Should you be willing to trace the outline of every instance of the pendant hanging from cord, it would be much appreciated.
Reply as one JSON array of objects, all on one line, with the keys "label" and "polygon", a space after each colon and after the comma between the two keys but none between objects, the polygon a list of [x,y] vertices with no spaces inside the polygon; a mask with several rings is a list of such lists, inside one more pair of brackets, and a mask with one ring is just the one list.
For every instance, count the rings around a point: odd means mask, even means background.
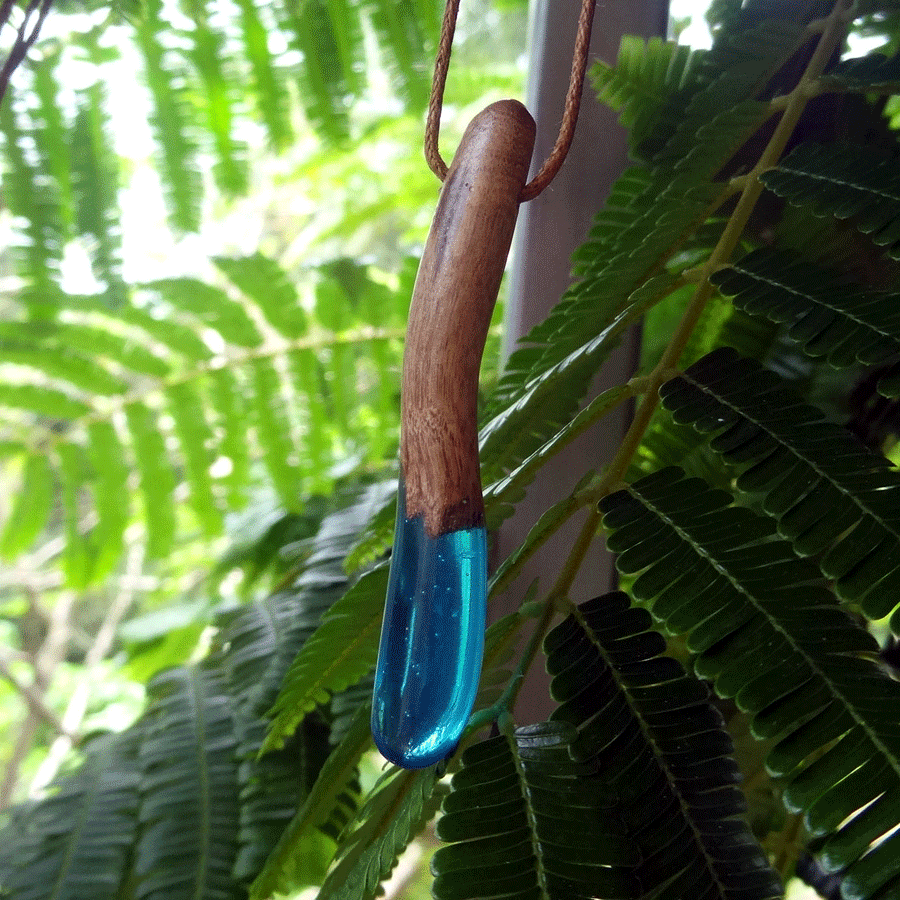
[{"label": "pendant hanging from cord", "polygon": [[477,394],[481,358],[515,226],[519,203],[534,198],[549,184],[563,163],[574,134],[585,73],[595,0],[583,0],[564,115],[556,145],[536,177],[526,184],[535,137],[535,122],[522,104],[512,99],[492,104],[471,120],[449,170],[437,150],[440,112],[460,0],[447,0],[425,133],[425,154],[430,167],[444,183],[418,273],[410,309],[402,380],[401,471],[394,545],[373,699],[372,732],[382,755],[406,769],[430,766],[453,752],[472,711],[480,676],[486,613],[487,545],[478,453]]}]

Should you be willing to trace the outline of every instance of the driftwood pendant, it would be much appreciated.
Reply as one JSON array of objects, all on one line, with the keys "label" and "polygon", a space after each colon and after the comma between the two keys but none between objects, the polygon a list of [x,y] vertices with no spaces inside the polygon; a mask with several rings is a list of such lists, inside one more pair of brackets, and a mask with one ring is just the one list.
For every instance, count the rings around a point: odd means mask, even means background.
[{"label": "driftwood pendant", "polygon": [[482,353],[517,218],[519,198],[527,177],[535,136],[535,124],[522,104],[510,100],[492,104],[473,119],[466,131],[445,180],[416,281],[408,322],[402,385],[401,477],[394,545],[374,691],[372,729],[377,746],[384,756],[405,769],[431,766],[453,751],[470,716],[480,678],[486,610],[487,550],[477,439],[477,389]]}]

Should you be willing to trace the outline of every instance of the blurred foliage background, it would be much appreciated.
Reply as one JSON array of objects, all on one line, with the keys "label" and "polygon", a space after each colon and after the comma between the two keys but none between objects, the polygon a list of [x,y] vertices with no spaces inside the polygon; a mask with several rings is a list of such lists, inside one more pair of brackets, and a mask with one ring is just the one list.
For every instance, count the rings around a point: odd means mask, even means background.
[{"label": "blurred foliage background", "polygon": [[[0,219],[0,724],[0,808],[40,793],[89,734],[131,723],[143,706],[146,682],[156,671],[206,654],[215,615],[264,594],[289,571],[335,498],[393,472],[397,440],[399,368],[407,301],[439,186],[422,161],[421,135],[441,6],[438,0],[301,1],[59,2],[51,9],[36,43],[11,79],[0,112],[4,204]],[[486,102],[522,92],[527,2],[466,2],[454,46],[442,140],[449,153],[470,116]],[[7,53],[27,7],[13,7],[3,34]]]}]

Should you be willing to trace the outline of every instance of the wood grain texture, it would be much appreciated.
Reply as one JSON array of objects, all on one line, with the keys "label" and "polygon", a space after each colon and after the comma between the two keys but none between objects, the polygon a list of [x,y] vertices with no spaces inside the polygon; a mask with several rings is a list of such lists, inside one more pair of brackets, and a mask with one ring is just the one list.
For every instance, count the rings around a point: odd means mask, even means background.
[{"label": "wood grain texture", "polygon": [[410,311],[405,349],[402,391],[401,463],[406,483],[407,517],[423,516],[426,533],[433,537],[460,529],[481,526],[484,520],[477,438],[477,387],[482,354],[517,217],[520,194],[526,180],[534,143],[535,123],[523,105],[510,99],[490,105],[471,120],[445,180],[416,281]]}]

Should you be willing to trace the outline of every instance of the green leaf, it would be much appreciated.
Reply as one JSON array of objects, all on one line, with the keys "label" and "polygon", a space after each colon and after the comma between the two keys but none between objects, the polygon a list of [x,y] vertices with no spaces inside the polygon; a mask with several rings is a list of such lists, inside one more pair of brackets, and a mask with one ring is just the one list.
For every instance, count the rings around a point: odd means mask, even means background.
[{"label": "green leaf", "polygon": [[546,360],[540,359],[535,367],[539,374],[531,376],[522,369],[513,372],[512,366],[531,366],[535,361],[528,349],[518,350],[510,361],[510,371],[504,376],[488,409],[489,418],[479,434],[483,477],[487,482],[500,478],[538,449],[576,416],[580,401],[599,368],[617,346],[626,328],[674,286],[676,278],[665,275],[652,280],[629,299],[628,307],[592,339],[546,369],[541,368]]},{"label": "green leaf", "polygon": [[296,510],[300,504],[301,488],[300,471],[297,462],[290,420],[287,416],[286,401],[281,394],[279,374],[268,359],[258,359],[252,363],[254,416],[258,441],[262,449],[266,466],[281,499],[288,510]]},{"label": "green leaf", "polygon": [[[259,758],[258,751],[266,732],[265,720],[254,719],[243,725],[241,742],[238,752],[241,760],[239,776],[241,782],[239,848],[233,871],[235,879],[245,881],[257,875],[297,809],[303,803],[333,748],[329,741],[329,727],[318,717],[307,718],[283,750]],[[306,885],[318,884],[324,876],[335,849],[334,841],[321,830],[309,835],[292,860],[297,877],[294,883]],[[356,808],[356,794],[351,787],[345,798],[350,815]]]},{"label": "green leaf", "polygon": [[43,530],[53,509],[55,500],[55,477],[48,458],[42,454],[30,454],[25,461],[21,483],[14,499],[12,509],[0,535],[0,555],[9,562],[28,549]]},{"label": "green leaf", "polygon": [[174,502],[175,478],[166,451],[165,443],[160,431],[157,417],[146,405],[137,402],[125,405],[124,409],[131,437],[131,444],[138,472],[147,532],[147,556],[151,559],[164,559],[175,544],[176,521]]},{"label": "green leaf", "polygon": [[326,391],[323,367],[312,349],[288,353],[288,360],[297,390],[304,400],[302,410],[305,414],[305,451],[308,455],[309,465],[310,491],[319,490],[326,481],[324,474],[327,470],[333,455],[331,434],[334,427],[323,400]]},{"label": "green leaf", "polygon": [[209,449],[213,441],[205,415],[206,405],[201,397],[192,386],[185,382],[171,384],[167,389],[168,409],[172,416],[184,463],[184,475],[190,487],[191,504],[206,534],[210,536],[220,533],[222,527],[222,518],[216,501],[209,469],[212,461]]},{"label": "green leaf", "polygon": [[437,780],[434,768],[416,771],[404,771],[392,767],[375,787],[343,835],[335,861],[317,896],[317,900],[360,900],[373,897],[381,881],[390,873],[400,854],[410,841],[436,813],[441,797],[440,792],[435,790]]},{"label": "green leaf", "polygon": [[69,231],[74,222],[72,167],[66,123],[62,111],[59,95],[60,86],[58,65],[61,54],[57,52],[45,54],[39,65],[33,67],[35,93],[39,99],[39,106],[32,114],[38,127],[34,131],[34,138],[39,157],[39,171],[51,173],[54,181],[55,196],[60,219]]},{"label": "green leaf", "polygon": [[88,412],[90,408],[84,401],[74,398],[67,393],[50,387],[30,384],[8,384],[0,384],[0,406],[26,410],[42,415],[62,420],[76,419]]},{"label": "green leaf", "polygon": [[38,339],[42,340],[48,352],[64,353],[67,347],[83,348],[94,359],[103,362],[107,367],[111,363],[135,373],[155,378],[164,378],[171,370],[167,362],[132,336],[125,337],[119,329],[76,323],[67,323],[59,325],[42,324],[36,329],[24,324],[19,328],[24,335],[36,330]]},{"label": "green leaf", "polygon": [[428,101],[430,81],[430,59],[427,53],[426,38],[422,31],[414,4],[411,0],[375,0],[372,4],[372,20],[382,46],[388,48],[395,67],[395,83],[402,98],[413,109],[424,108]]},{"label": "green leaf", "polygon": [[85,588],[93,575],[94,557],[93,543],[83,531],[82,518],[84,511],[82,507],[82,492],[88,473],[88,466],[83,447],[63,442],[58,445],[59,465],[58,469],[61,488],[61,502],[63,514],[63,524],[66,540],[62,561],[66,582],[74,588]]},{"label": "green leaf", "polygon": [[331,695],[347,688],[367,674],[375,666],[388,577],[388,567],[382,565],[362,577],[326,614],[321,625],[299,653],[286,674],[281,692],[272,711],[275,716],[263,750],[277,748],[311,710],[328,700]]},{"label": "green leaf", "polygon": [[841,61],[835,68],[821,76],[820,80],[824,88],[829,92],[840,91],[867,92],[875,90],[884,92],[888,90],[892,93],[900,92],[900,56],[887,57],[879,53],[873,53],[866,56]]},{"label": "green leaf", "polygon": [[[784,10],[779,18],[761,18],[751,14],[746,17],[744,27],[721,31],[711,50],[699,57],[692,73],[692,81],[681,91],[666,98],[653,131],[638,148],[639,155],[663,166],[678,166],[692,156],[697,163],[697,136],[718,117],[724,123],[730,122],[733,110],[738,112],[738,119],[755,105],[765,114],[764,104],[755,104],[772,78],[806,39],[805,9],[798,7]],[[712,153],[713,169],[705,168],[709,177],[740,148],[744,140],[732,141],[742,130],[740,125],[735,132],[730,126],[723,135],[726,139],[717,146],[710,130],[701,140]]]},{"label": "green leaf", "polygon": [[876,245],[885,247],[892,258],[900,258],[900,175],[893,155],[870,146],[804,143],[799,145],[773,169],[762,174],[760,178],[767,188],[794,205],[810,205],[821,214],[830,214],[839,219],[851,219],[857,229],[870,237]]},{"label": "green leaf", "polygon": [[621,324],[623,315],[645,311],[672,291],[678,276],[659,272],[671,254],[692,236],[712,212],[714,201],[722,191],[721,185],[707,181],[705,175],[693,173],[673,180],[670,168],[652,172],[630,168],[619,178],[587,241],[575,254],[575,271],[580,280],[569,289],[547,318],[528,333],[510,358],[487,415],[493,416],[516,398],[523,383],[555,365],[582,346]]},{"label": "green leaf", "polygon": [[346,561],[346,572],[352,573],[373,562],[391,547],[393,540],[396,512],[396,483],[392,483],[391,489],[368,521],[349,554]]},{"label": "green leaf", "polygon": [[161,900],[181,896],[240,898],[243,892],[230,876],[236,853],[239,822],[237,739],[227,694],[219,676],[212,669],[180,668],[161,673],[149,686],[152,703],[146,719],[146,734],[140,754],[143,771],[140,820],[144,828],[137,846],[134,871],[139,880],[134,894],[138,900]]},{"label": "green leaf", "polygon": [[227,489],[229,505],[240,508],[245,503],[248,486],[251,482],[250,471],[250,455],[246,434],[247,398],[242,385],[230,367],[224,366],[209,372],[210,397],[218,417],[217,423],[219,432],[218,449],[221,455],[230,461],[231,469],[222,480]]},{"label": "green leaf", "polygon": [[[3,178],[5,203],[13,214],[24,218],[25,222],[23,246],[13,250],[16,267],[24,277],[28,286],[33,288],[39,294],[54,282],[59,269],[65,226],[59,216],[59,210],[50,180],[42,177],[25,150],[26,132],[30,130],[16,110],[14,95],[9,90],[0,109],[0,127],[4,140]],[[32,296],[27,288],[23,298],[27,302]],[[47,310],[40,310],[45,316]]]},{"label": "green leaf", "polygon": [[293,131],[290,121],[287,95],[283,78],[275,71],[273,57],[269,46],[267,30],[260,17],[253,0],[236,0],[240,9],[244,45],[251,68],[254,91],[259,112],[265,124],[271,144],[276,150],[283,150],[288,146],[293,136]]},{"label": "green leaf", "polygon": [[[596,765],[596,793],[612,798],[640,858],[636,872],[643,894],[674,899],[685,896],[781,898],[783,888],[743,818],[746,803],[738,785],[739,773],[732,756],[732,743],[720,714],[709,701],[706,687],[665,654],[666,644],[643,609],[632,608],[626,595],[614,592],[579,606],[545,638],[548,671],[552,674],[551,693],[561,704],[552,719],[571,723],[580,731],[571,748],[575,759]],[[660,847],[662,833],[674,839]]]},{"label": "green leaf", "polygon": [[144,58],[144,73],[154,105],[149,119],[156,139],[158,164],[172,224],[181,231],[196,231],[200,228],[202,188],[201,174],[196,157],[198,151],[196,138],[192,131],[191,115],[183,83],[184,74],[180,67],[173,66],[163,45],[164,32],[171,26],[161,18],[162,0],[145,0],[141,7],[143,15],[137,23],[134,31],[136,42]]},{"label": "green leaf", "polygon": [[141,730],[133,730],[123,735],[107,736],[90,742],[82,768],[57,782],[52,795],[41,804],[30,808],[27,829],[20,830],[16,840],[17,860],[7,867],[0,860],[0,881],[6,894],[19,900],[73,900],[80,897],[90,897],[99,900],[119,900],[123,895],[129,855],[137,837],[140,771],[137,758],[137,746]]},{"label": "green leaf", "polygon": [[[96,298],[77,297],[77,311],[83,313],[89,311],[94,315],[103,315],[103,327],[108,327],[112,323],[123,323],[131,327],[127,332],[129,339],[137,332],[139,339],[144,343],[162,344],[168,351],[192,363],[208,361],[212,356],[212,352],[199,335],[196,330],[170,317],[155,317],[146,311],[133,306],[120,307],[112,315],[105,303]],[[162,376],[166,372],[157,365],[156,373]],[[148,371],[135,366],[131,366],[142,371]]]},{"label": "green leaf", "polygon": [[25,366],[52,378],[58,378],[87,393],[109,396],[122,393],[125,389],[125,384],[89,355],[84,354],[62,343],[48,345],[20,339],[7,339],[4,335],[4,330],[0,329],[0,354],[5,362]]},{"label": "green leaf", "polygon": [[689,47],[655,37],[646,41],[638,36],[624,35],[621,40],[617,59],[614,67],[600,61],[591,70],[592,82],[600,100],[619,113],[622,125],[629,129],[629,142],[633,148],[639,146],[654,128],[665,100],[674,94],[678,95],[693,87],[696,91],[697,70],[706,53],[693,51]]},{"label": "green leaf", "polygon": [[325,0],[328,15],[340,62],[339,70],[346,84],[346,89],[349,94],[356,95],[362,87],[361,73],[365,68],[363,33],[363,21],[357,11],[353,9],[353,0]]},{"label": "green leaf", "polygon": [[633,396],[633,392],[626,386],[618,386],[603,392],[589,403],[571,419],[549,440],[532,453],[515,469],[503,478],[488,486],[484,492],[485,505],[489,508],[497,503],[515,501],[524,495],[524,488],[530,484],[539,468],[551,457],[620,403]]},{"label": "green leaf", "polygon": [[820,411],[801,402],[774,374],[725,347],[704,358],[661,389],[664,405],[672,411],[676,422],[692,425],[702,432],[716,432],[710,447],[743,469],[736,482],[738,489],[764,493],[763,509],[777,520],[780,534],[790,540],[800,555],[825,554],[821,567],[843,599],[860,603],[867,617],[880,620],[897,606],[900,581],[900,526],[896,499],[900,490],[900,474],[888,461],[859,443],[847,430],[824,420]]},{"label": "green leaf", "polygon": [[88,454],[93,470],[92,482],[96,509],[99,519],[95,532],[98,548],[93,577],[98,580],[108,575],[120,557],[124,546],[124,533],[129,517],[128,468],[125,461],[124,449],[112,423],[102,422],[91,422],[88,426]]},{"label": "green leaf", "polygon": [[258,347],[262,342],[262,337],[240,303],[229,298],[225,292],[197,279],[184,277],[163,279],[143,285],[145,289],[157,292],[175,311],[192,313],[201,323],[215,329],[226,342],[242,347]]},{"label": "green leaf", "polygon": [[251,256],[236,258],[216,257],[214,263],[243,293],[257,304],[271,325],[287,338],[296,338],[305,334],[307,329],[306,316],[300,304],[296,290],[289,280],[287,273],[273,260],[257,252]]},{"label": "green leaf", "polygon": [[275,893],[288,891],[291,883],[290,874],[296,867],[296,858],[301,854],[304,843],[315,830],[327,826],[338,808],[346,808],[355,796],[358,764],[362,756],[372,745],[370,725],[371,705],[363,704],[357,710],[341,742],[328,757],[302,807],[290,821],[253,884],[250,893],[250,900],[263,900]]},{"label": "green leaf", "polygon": [[[838,606],[813,565],[794,556],[789,544],[772,538],[772,521],[731,504],[732,496],[667,468],[605,498],[600,505],[620,571],[637,576],[630,591],[671,634],[686,634],[697,675],[713,681],[717,693],[750,714],[755,737],[777,740],[765,763],[772,774],[784,779],[783,801],[790,812],[804,812],[806,826],[827,852],[823,858],[830,869],[851,866],[869,850],[869,841],[894,828],[900,821],[900,745],[895,724],[900,688],[871,657],[878,648],[871,636]],[[888,868],[867,878],[867,897],[900,884]],[[861,838],[874,817],[882,823],[886,814],[891,823],[876,835]],[[852,820],[851,814],[871,803],[871,807]]]},{"label": "green leaf", "polygon": [[99,83],[78,94],[78,108],[71,136],[72,176],[73,194],[75,201],[75,223],[81,233],[91,237],[92,261],[96,275],[106,288],[105,293],[111,305],[116,306],[126,302],[125,288],[121,273],[121,245],[118,198],[119,175],[117,158],[113,152],[110,136],[110,124],[104,108],[105,100],[103,88]]},{"label": "green leaf", "polygon": [[900,351],[900,314],[897,295],[866,291],[839,274],[809,264],[798,257],[771,249],[761,249],[751,253],[735,264],[714,274],[711,281],[741,309],[751,314],[764,316],[774,322],[789,323],[788,337],[802,345],[805,352],[813,357],[825,357],[832,366],[841,367],[855,364],[876,365],[893,359]]},{"label": "green leaf", "polygon": [[[344,141],[349,135],[346,88],[341,65],[343,34],[339,38],[325,0],[299,0],[288,6],[288,17],[283,26],[292,33],[293,43],[303,56],[304,65],[300,69],[302,84],[301,100],[308,120],[315,129],[334,142]],[[347,56],[347,49],[343,46],[343,55]]]},{"label": "green leaf", "polygon": [[246,149],[234,136],[234,119],[231,94],[233,81],[227,76],[224,55],[225,39],[220,31],[210,27],[205,0],[191,0],[186,5],[186,12],[194,21],[195,27],[190,33],[191,46],[187,53],[194,66],[203,88],[199,93],[200,104],[205,108],[208,129],[213,138],[215,149],[218,159],[212,169],[217,183],[224,192],[231,194],[241,193],[247,186],[247,174],[245,155]]},{"label": "green leaf", "polygon": [[431,865],[436,876],[432,891],[437,900],[453,900],[464,897],[517,897],[544,900],[597,897],[624,898],[638,896],[633,870],[638,855],[627,843],[622,822],[609,809],[609,797],[604,795],[591,767],[573,759],[568,750],[577,731],[566,722],[550,722],[518,728],[471,747],[463,753],[461,771],[453,777],[451,794],[444,800],[443,813],[437,825],[437,836],[450,844],[437,850]]}]

